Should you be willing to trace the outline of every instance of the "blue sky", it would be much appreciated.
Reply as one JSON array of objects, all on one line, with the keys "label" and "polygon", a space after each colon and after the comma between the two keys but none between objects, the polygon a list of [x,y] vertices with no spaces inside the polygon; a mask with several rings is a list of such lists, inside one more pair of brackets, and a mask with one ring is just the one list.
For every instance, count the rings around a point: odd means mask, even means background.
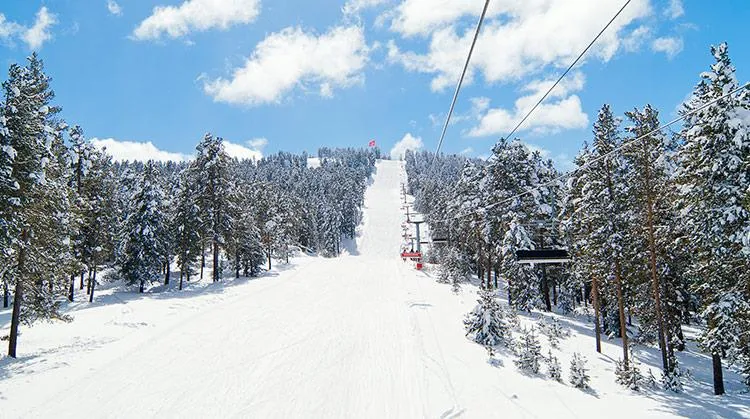
[{"label": "blue sky", "polygon": [[[208,131],[225,138],[236,156],[285,151],[314,153],[321,146],[364,146],[373,138],[384,151],[421,146],[434,150],[482,3],[478,0],[289,0],[4,0],[0,6],[0,58],[5,68],[36,49],[44,59],[66,121],[82,125],[88,137],[100,139],[116,157],[183,157],[192,153],[200,137]],[[749,37],[745,25],[750,19],[750,3],[744,0],[719,1],[633,0],[591,52],[517,135],[527,143],[540,149],[565,168],[589,134],[599,106],[610,102],[618,115],[635,106],[656,105],[664,121],[674,118],[676,110],[711,62],[708,46],[727,40],[740,81],[747,81],[750,51],[740,44]],[[623,4],[624,0],[493,0],[443,151],[482,157],[582,49]]]}]

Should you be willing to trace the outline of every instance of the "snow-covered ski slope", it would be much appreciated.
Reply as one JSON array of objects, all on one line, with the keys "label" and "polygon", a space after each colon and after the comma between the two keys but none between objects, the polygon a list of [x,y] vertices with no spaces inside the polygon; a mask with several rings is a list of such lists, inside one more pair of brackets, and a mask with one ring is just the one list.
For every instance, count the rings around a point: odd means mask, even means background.
[{"label": "snow-covered ski slope", "polygon": [[[170,290],[141,297],[131,291],[103,292],[97,305],[80,304],[71,308],[75,322],[24,328],[20,343],[21,358],[0,363],[0,417],[111,418],[131,417],[188,418],[227,417],[250,418],[489,418],[670,417],[736,417],[750,414],[746,399],[634,394],[615,385],[611,369],[619,351],[615,343],[604,342],[605,354],[594,360],[593,341],[585,328],[571,327],[574,336],[561,342],[562,352],[580,351],[590,359],[593,391],[586,392],[543,378],[519,374],[507,353],[498,355],[503,365],[489,365],[485,350],[464,337],[462,317],[475,304],[475,287],[467,286],[457,295],[399,258],[401,214],[398,189],[404,175],[401,162],[381,161],[366,195],[364,220],[357,239],[346,246],[346,255],[335,259],[302,257],[262,278],[233,280],[179,292]],[[567,378],[569,354],[558,354]],[[599,365],[611,365],[607,372]]]}]

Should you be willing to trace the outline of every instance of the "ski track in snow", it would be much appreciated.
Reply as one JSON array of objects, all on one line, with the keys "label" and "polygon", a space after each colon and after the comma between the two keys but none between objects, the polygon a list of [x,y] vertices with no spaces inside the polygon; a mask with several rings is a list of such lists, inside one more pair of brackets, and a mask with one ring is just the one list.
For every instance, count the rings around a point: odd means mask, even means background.
[{"label": "ski track in snow", "polygon": [[[475,291],[467,286],[458,296],[399,258],[401,215],[399,185],[405,179],[401,162],[382,161],[366,194],[364,216],[357,240],[347,245],[347,254],[335,259],[302,257],[295,260],[296,266],[256,280],[212,285],[200,293],[163,293],[124,301],[112,293],[112,302],[77,309],[75,322],[24,328],[20,341],[21,358],[15,361],[4,359],[0,365],[0,417],[74,417],[97,418],[144,417],[175,418],[198,417],[321,418],[489,418],[600,417],[603,411],[614,417],[737,417],[750,414],[746,398],[717,399],[708,407],[693,395],[675,399],[634,395],[613,385],[614,377],[599,370],[592,371],[593,392],[584,392],[543,378],[518,374],[508,354],[501,354],[502,366],[489,365],[485,350],[464,337],[462,317],[474,305]],[[590,337],[580,340],[570,339],[565,350],[580,350],[592,362],[607,362],[619,352],[615,343],[604,342],[605,354],[595,360]],[[558,354],[567,378],[569,355]]]}]

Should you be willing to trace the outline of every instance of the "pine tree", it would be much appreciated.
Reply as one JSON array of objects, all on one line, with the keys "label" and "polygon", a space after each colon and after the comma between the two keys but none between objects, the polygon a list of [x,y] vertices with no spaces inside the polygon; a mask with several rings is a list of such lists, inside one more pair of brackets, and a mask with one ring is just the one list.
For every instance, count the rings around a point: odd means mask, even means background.
[{"label": "pine tree", "polygon": [[676,215],[672,212],[673,189],[669,177],[667,140],[659,130],[658,112],[648,104],[641,112],[637,109],[625,114],[634,125],[625,129],[639,139],[623,151],[629,169],[626,176],[626,181],[630,186],[631,232],[636,231],[629,243],[634,247],[639,247],[634,253],[634,258],[640,259],[647,255],[648,275],[651,283],[644,290],[648,290],[652,300],[641,299],[640,310],[642,314],[640,323],[650,323],[658,332],[658,343],[662,357],[663,370],[667,371],[671,369],[669,362],[672,356],[670,323],[680,327],[678,319],[668,319],[667,315],[674,314],[674,310],[663,310],[662,301],[666,300],[668,307],[673,306],[677,303],[671,300],[676,294],[667,288],[668,283],[662,279],[663,274],[670,271],[667,249],[668,241],[660,238],[675,238],[674,228]]},{"label": "pine tree", "polygon": [[229,212],[230,172],[231,160],[225,151],[222,138],[206,134],[197,148],[197,154],[192,167],[196,174],[198,205],[203,223],[202,230],[205,240],[211,243],[213,266],[213,282],[219,281],[220,276],[219,256],[221,248],[225,243],[231,228],[231,221]]},{"label": "pine tree", "polygon": [[541,351],[541,346],[535,332],[534,327],[528,329],[524,328],[522,331],[521,341],[519,342],[516,354],[517,359],[514,362],[520,370],[533,373],[539,373],[540,362],[543,358]]},{"label": "pine tree", "polygon": [[499,344],[508,345],[510,337],[510,330],[499,304],[491,290],[480,290],[479,295],[478,304],[466,317],[464,321],[467,336],[471,336],[475,342],[485,346],[495,346]]},{"label": "pine tree", "polygon": [[157,183],[157,171],[153,162],[149,161],[145,166],[140,183],[140,187],[132,199],[132,209],[125,225],[125,232],[126,236],[123,250],[121,254],[120,269],[123,276],[131,284],[139,284],[139,292],[144,292],[145,284],[158,281],[162,264],[163,246],[161,242],[165,237],[165,224],[164,216],[161,211],[161,203],[163,199],[163,195]]},{"label": "pine tree", "polygon": [[[628,364],[628,338],[626,329],[624,275],[625,270],[623,265],[627,233],[626,208],[628,191],[623,180],[623,163],[617,155],[609,155],[620,144],[619,123],[613,115],[608,105],[603,105],[594,127],[594,143],[591,151],[578,161],[588,165],[585,174],[576,179],[580,193],[576,203],[574,217],[581,217],[576,222],[579,226],[576,239],[585,244],[578,252],[584,255],[583,262],[588,267],[593,283],[593,291],[596,309],[605,308],[607,313],[612,315],[622,341],[624,363]],[[599,295],[615,297],[606,299],[603,303],[599,301]],[[604,283],[605,287],[598,287],[601,279],[610,281]],[[600,343],[597,339],[597,351]],[[610,308],[606,303],[611,301]]]},{"label": "pine tree", "polygon": [[586,359],[576,352],[575,352],[571,358],[570,369],[570,376],[569,381],[575,388],[585,389],[589,388],[590,380],[586,366]]},{"label": "pine tree", "polygon": [[516,258],[516,251],[529,249],[533,248],[533,244],[524,226],[521,225],[519,217],[514,217],[510,223],[502,241],[502,257],[501,270],[508,281],[510,299],[514,308],[529,312],[539,304],[539,290],[541,285],[539,278],[531,265],[519,264]]},{"label": "pine tree", "polygon": [[546,358],[547,370],[548,376],[554,380],[562,383],[562,369],[560,364],[558,358],[554,356],[550,349],[548,352],[548,357]]},{"label": "pine tree", "polygon": [[672,366],[671,370],[667,371],[663,371],[661,378],[662,387],[666,390],[672,391],[676,393],[681,393],[683,390],[683,386],[682,382],[683,374],[680,368],[679,364],[675,358],[672,362]]},{"label": "pine tree", "polygon": [[679,164],[676,176],[679,189],[678,203],[688,239],[686,243],[692,257],[688,274],[702,303],[701,315],[707,324],[700,338],[702,347],[712,356],[714,375],[714,390],[717,395],[724,393],[723,377],[721,361],[727,352],[748,344],[740,338],[750,330],[750,297],[748,256],[742,252],[744,236],[750,222],[750,213],[742,204],[750,185],[750,172],[747,167],[750,156],[750,135],[748,123],[743,117],[750,108],[750,96],[746,90],[739,97],[729,96],[699,110],[705,104],[722,96],[738,87],[734,68],[730,61],[726,43],[710,48],[715,60],[710,71],[703,74],[683,112],[686,118],[681,134],[683,143],[678,153]]},{"label": "pine tree", "polygon": [[174,222],[172,225],[173,230],[172,235],[176,238],[175,245],[175,250],[177,258],[177,263],[180,269],[180,278],[179,289],[183,289],[183,276],[189,281],[192,273],[193,265],[201,252],[200,235],[199,231],[201,227],[200,212],[197,202],[197,194],[195,190],[195,180],[190,176],[195,173],[189,170],[184,170],[180,177],[179,187],[177,193]]},{"label": "pine tree", "polygon": [[[43,64],[36,54],[32,54],[25,68],[15,64],[10,67],[8,80],[3,83],[5,102],[2,108],[4,113],[3,166],[6,198],[2,204],[6,226],[10,228],[5,239],[12,255],[9,261],[10,265],[4,276],[14,288],[14,294],[9,345],[9,356],[16,357],[19,322],[30,323],[38,319],[65,318],[59,313],[60,302],[57,298],[59,275],[59,268],[68,265],[65,239],[61,236],[67,234],[68,216],[68,194],[60,180],[64,175],[57,163],[55,138],[59,138],[61,124],[54,118],[60,109],[50,105],[55,93],[50,89],[50,78],[44,73]],[[60,246],[60,259],[56,260],[58,255],[49,253],[56,246]]]},{"label": "pine tree", "polygon": [[468,280],[470,269],[469,263],[464,255],[455,247],[448,247],[442,254],[442,258],[438,274],[438,281],[444,283],[451,284],[454,292],[458,292],[460,289],[460,285]]}]

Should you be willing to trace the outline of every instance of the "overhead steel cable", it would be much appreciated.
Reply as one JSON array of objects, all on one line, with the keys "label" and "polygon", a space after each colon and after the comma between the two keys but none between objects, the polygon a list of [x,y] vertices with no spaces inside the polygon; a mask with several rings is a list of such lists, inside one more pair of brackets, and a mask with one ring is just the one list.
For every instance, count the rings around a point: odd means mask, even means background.
[{"label": "overhead steel cable", "polygon": [[607,23],[596,36],[566,69],[555,82],[536,103],[506,136],[501,138],[509,139],[522,125],[529,117],[543,102],[568,73],[569,73],[601,36],[624,10],[632,0],[627,0],[617,12]]},{"label": "overhead steel cable", "polygon": [[744,89],[750,89],[750,81],[742,86],[734,89],[729,92],[702,105],[644,134],[629,140],[625,141],[610,151],[586,162],[582,165],[569,172],[564,173],[525,191],[479,209],[467,213],[437,221],[438,222],[444,222],[462,218],[476,214],[479,214],[487,210],[510,202],[566,178],[572,175],[583,171],[593,164],[608,158],[625,148],[666,128],[675,124],[700,111]]},{"label": "overhead steel cable", "polygon": [[431,163],[432,166],[435,162],[436,158],[439,153],[445,137],[450,120],[452,116],[459,93],[468,68],[473,51],[476,44],[479,33],[489,5],[490,0],[486,0],[476,28],[475,32],[466,60],[460,77],[458,81],[444,125],[441,134],[435,154]]}]

